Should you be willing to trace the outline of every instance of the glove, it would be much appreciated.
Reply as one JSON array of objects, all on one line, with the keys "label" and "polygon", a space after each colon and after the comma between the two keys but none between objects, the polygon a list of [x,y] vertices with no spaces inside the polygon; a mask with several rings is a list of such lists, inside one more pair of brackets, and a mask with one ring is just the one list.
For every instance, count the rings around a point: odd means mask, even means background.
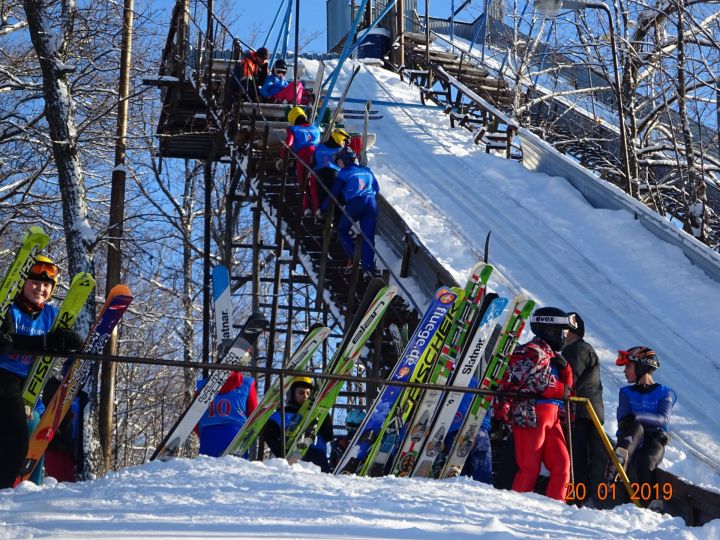
[{"label": "glove", "polygon": [[489,434],[491,441],[502,441],[506,440],[510,437],[511,433],[511,429],[508,423],[497,419],[493,418],[491,422],[491,428]]},{"label": "glove", "polygon": [[3,331],[0,331],[0,355],[5,355],[9,351],[13,344],[13,340],[11,336],[7,333]]},{"label": "glove", "polygon": [[619,420],[619,427],[628,427],[636,422],[636,415],[633,413],[628,413]]},{"label": "glove", "polygon": [[542,392],[541,397],[549,399],[566,399],[570,393],[572,389],[572,387],[565,384],[553,376],[551,376],[548,384],[545,390]]},{"label": "glove", "polygon": [[46,350],[53,352],[78,352],[84,343],[77,333],[72,330],[66,329],[56,329],[46,335]]},{"label": "glove", "polygon": [[285,161],[283,158],[279,158],[275,163],[275,166],[278,171],[282,171],[284,166]]}]

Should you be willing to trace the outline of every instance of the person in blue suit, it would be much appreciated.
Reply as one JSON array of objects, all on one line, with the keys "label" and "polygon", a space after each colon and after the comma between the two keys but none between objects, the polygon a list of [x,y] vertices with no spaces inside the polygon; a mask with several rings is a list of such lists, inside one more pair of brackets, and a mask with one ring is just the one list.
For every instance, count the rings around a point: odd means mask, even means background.
[{"label": "person in blue suit", "polygon": [[[232,441],[245,423],[249,415],[254,411],[258,404],[258,399],[255,380],[236,371],[232,372],[197,425],[197,431],[200,441],[199,453],[216,457],[220,456]],[[207,383],[207,379],[199,379],[196,390],[199,392]]]},{"label": "person in blue suit", "polygon": [[[677,399],[676,393],[670,387],[654,382],[652,374],[661,365],[654,350],[639,345],[626,351],[620,351],[615,364],[624,367],[624,373],[627,380],[631,384],[620,389],[617,413],[618,427],[615,452],[620,463],[625,467],[632,482],[645,483],[652,485],[655,483],[655,470],[662,461],[668,440],[667,431],[673,407]],[[617,472],[611,462],[608,472],[608,481],[613,481]]]},{"label": "person in blue suit", "polygon": [[[361,166],[356,163],[357,157],[351,147],[344,147],[334,155],[334,160],[340,168],[330,193],[337,199],[343,195],[345,212],[341,218],[337,228],[338,238],[349,260],[348,267],[351,265],[354,252],[354,242],[350,235],[350,231],[353,221],[358,223],[365,237],[362,246],[362,266],[366,276],[370,276],[375,272],[374,251],[374,240],[378,211],[376,196],[379,192],[379,187],[376,177],[369,168]],[[329,195],[321,205],[321,212],[326,212],[331,199]]]},{"label": "person in blue suit", "polygon": [[[308,377],[299,376],[294,379],[286,397],[285,416],[285,428],[286,434],[291,432],[303,418],[297,413],[304,402],[309,399],[314,389],[313,381]],[[327,415],[320,428],[315,439],[303,457],[303,461],[311,462],[319,466],[323,472],[330,472],[328,457],[328,444],[333,438],[333,431],[331,415]],[[280,408],[269,419],[263,431],[263,438],[275,457],[284,457],[285,453],[282,444],[282,418]]]},{"label": "person in blue suit", "polygon": [[[28,375],[36,354],[51,352],[61,353],[76,352],[82,345],[82,340],[74,331],[65,329],[51,330],[59,310],[49,303],[57,283],[60,271],[57,265],[46,256],[38,256],[31,268],[22,289],[10,307],[0,329],[5,349],[0,357],[0,489],[12,486],[21,469],[28,450],[30,434],[38,423],[44,408],[41,399],[34,410],[27,409],[21,394],[25,379]],[[40,484],[42,480],[42,463],[38,463],[30,480]],[[11,352],[10,347],[22,352]]]}]

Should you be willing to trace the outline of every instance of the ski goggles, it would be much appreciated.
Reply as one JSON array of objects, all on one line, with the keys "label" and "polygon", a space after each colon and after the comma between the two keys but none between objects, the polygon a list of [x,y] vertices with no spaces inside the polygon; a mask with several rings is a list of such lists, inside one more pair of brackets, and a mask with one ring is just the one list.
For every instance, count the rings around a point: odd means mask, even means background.
[{"label": "ski goggles", "polygon": [[44,278],[49,279],[54,282],[57,280],[60,272],[58,266],[54,264],[45,262],[37,262],[33,264],[28,273],[28,278],[36,280]]},{"label": "ski goggles", "polygon": [[616,359],[616,365],[620,366],[624,366],[632,362],[648,365],[652,367],[658,367],[659,363],[656,357],[656,353],[651,349],[644,347],[637,347],[626,351],[618,350],[618,356]]},{"label": "ski goggles", "polygon": [[575,314],[571,314],[566,316],[550,315],[533,315],[531,318],[531,323],[561,326],[566,329],[575,330],[578,328],[577,321]]}]

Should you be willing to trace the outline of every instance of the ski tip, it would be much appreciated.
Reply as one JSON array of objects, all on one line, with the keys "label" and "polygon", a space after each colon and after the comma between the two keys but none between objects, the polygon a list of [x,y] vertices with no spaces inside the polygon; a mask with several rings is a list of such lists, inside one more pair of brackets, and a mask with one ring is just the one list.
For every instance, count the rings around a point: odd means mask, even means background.
[{"label": "ski tip", "polygon": [[248,318],[240,333],[250,342],[257,338],[257,336],[268,328],[270,323],[263,312],[255,312]]},{"label": "ski tip", "polygon": [[132,294],[128,286],[123,284],[118,284],[113,286],[107,296],[107,301],[116,296],[126,296],[132,298]]}]

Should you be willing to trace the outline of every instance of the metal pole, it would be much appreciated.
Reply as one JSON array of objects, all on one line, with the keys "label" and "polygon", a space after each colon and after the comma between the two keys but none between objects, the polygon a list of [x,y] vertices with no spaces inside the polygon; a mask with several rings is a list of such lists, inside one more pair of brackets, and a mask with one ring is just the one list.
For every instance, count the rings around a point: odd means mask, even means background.
[{"label": "metal pole", "polygon": [[[120,283],[122,259],[121,242],[124,226],[124,211],[126,178],[125,165],[129,85],[129,77],[132,47],[132,36],[134,9],[134,0],[124,0],[123,19],[116,137],[115,158],[115,167],[112,173],[111,198],[108,232],[108,243],[106,289],[106,294],[116,285]],[[112,442],[114,407],[116,363],[108,361],[102,363],[100,386],[99,421],[99,433],[103,458],[103,466],[105,471],[112,469]],[[117,328],[115,328],[105,349],[106,354],[115,355],[118,351]]]},{"label": "metal pole", "polygon": [[455,6],[455,0],[451,0],[451,6],[450,27],[450,39],[451,43],[454,42],[454,28]]},{"label": "metal pole", "polygon": [[429,56],[430,42],[429,13],[429,0],[425,0],[425,23],[426,45],[426,51],[425,56],[426,66],[428,71],[427,78],[427,88],[430,89],[432,85],[431,79],[432,75]]},{"label": "metal pole", "polygon": [[293,95],[293,103],[296,107],[298,105],[297,100],[297,92],[298,70],[299,42],[299,28],[300,6],[300,0],[296,0],[295,17],[295,32],[294,59],[293,88],[294,88]]},{"label": "metal pole", "polygon": [[[397,3],[397,25],[399,41],[397,64],[399,67],[404,65],[404,44],[405,14],[405,0],[399,0]],[[720,101],[720,92],[717,97]],[[719,110],[718,114],[720,114],[720,106]],[[720,126],[720,121],[718,123]]]}]

